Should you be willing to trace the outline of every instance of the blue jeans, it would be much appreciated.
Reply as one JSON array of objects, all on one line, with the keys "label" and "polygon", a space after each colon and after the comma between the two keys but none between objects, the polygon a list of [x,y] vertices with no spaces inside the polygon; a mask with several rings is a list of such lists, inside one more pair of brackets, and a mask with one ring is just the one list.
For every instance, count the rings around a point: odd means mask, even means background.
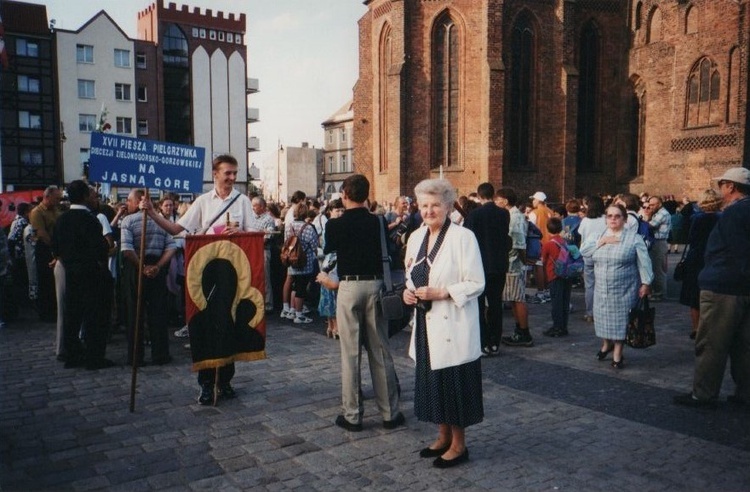
[{"label": "blue jeans", "polygon": [[567,331],[568,327],[569,309],[572,283],[570,279],[562,278],[555,278],[549,285],[551,300],[551,309],[553,324],[553,328],[563,331]]}]

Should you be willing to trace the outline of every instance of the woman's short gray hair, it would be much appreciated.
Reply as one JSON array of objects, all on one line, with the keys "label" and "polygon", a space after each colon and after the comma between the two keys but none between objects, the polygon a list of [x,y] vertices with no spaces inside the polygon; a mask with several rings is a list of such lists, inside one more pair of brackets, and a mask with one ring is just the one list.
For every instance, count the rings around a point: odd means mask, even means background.
[{"label": "woman's short gray hair", "polygon": [[449,211],[452,210],[454,202],[456,201],[457,195],[454,187],[447,179],[427,179],[422,181],[415,187],[414,192],[418,201],[419,201],[421,196],[428,195],[437,197],[441,202],[445,204]]}]

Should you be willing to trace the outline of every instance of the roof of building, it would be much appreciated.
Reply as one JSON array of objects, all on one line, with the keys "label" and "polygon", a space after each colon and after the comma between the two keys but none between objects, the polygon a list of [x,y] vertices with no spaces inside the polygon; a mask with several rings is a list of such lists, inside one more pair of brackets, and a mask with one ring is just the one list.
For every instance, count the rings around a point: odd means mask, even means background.
[{"label": "roof of building", "polygon": [[0,14],[5,32],[10,33],[19,33],[45,35],[49,36],[51,34],[48,22],[46,6],[39,4],[34,4],[9,0],[5,0],[0,3]]},{"label": "roof of building", "polygon": [[73,31],[62,29],[58,29],[58,31],[75,33],[77,34],[83,31],[88,27],[96,20],[100,17],[105,17],[122,35],[122,36],[128,39],[132,39],[124,31],[114,19],[104,10],[101,10],[93,16],[85,23],[80,27]]},{"label": "roof of building", "polygon": [[345,104],[325,121],[321,124],[324,126],[332,124],[344,122],[353,120],[353,100],[350,100]]}]

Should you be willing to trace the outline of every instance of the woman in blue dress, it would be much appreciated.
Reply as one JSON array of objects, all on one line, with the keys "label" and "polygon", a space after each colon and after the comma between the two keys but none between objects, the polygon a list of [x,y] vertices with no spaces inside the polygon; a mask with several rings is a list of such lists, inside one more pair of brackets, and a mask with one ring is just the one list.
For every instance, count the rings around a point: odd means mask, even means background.
[{"label": "woman in blue dress", "polygon": [[408,241],[405,260],[407,286],[403,298],[407,305],[416,305],[409,355],[416,361],[415,414],[419,420],[438,424],[438,437],[431,445],[419,451],[422,458],[434,457],[433,466],[440,468],[452,467],[468,461],[469,453],[465,440],[465,428],[483,420],[483,408],[481,374],[481,351],[479,321],[478,298],[484,289],[485,279],[477,240],[471,231],[451,222],[449,215],[456,197],[454,188],[447,180],[435,179],[423,181],[414,189],[424,225],[412,233]]}]

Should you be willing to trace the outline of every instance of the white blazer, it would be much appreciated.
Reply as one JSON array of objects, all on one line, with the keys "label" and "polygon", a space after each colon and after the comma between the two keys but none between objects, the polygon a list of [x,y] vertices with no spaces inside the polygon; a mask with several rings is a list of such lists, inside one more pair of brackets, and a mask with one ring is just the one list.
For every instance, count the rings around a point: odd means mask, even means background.
[{"label": "white blazer", "polygon": [[[475,235],[469,230],[452,223],[448,228],[442,245],[431,267],[428,286],[433,287],[442,287],[447,289],[450,295],[447,300],[433,300],[431,310],[426,313],[427,336],[430,355],[430,367],[434,370],[460,365],[478,359],[481,355],[481,345],[477,297],[484,291],[485,280],[480,251]],[[408,241],[405,260],[407,288],[414,289],[411,273],[428,228],[423,226],[412,233]],[[409,356],[416,361],[415,336],[416,329],[412,329]]]}]

